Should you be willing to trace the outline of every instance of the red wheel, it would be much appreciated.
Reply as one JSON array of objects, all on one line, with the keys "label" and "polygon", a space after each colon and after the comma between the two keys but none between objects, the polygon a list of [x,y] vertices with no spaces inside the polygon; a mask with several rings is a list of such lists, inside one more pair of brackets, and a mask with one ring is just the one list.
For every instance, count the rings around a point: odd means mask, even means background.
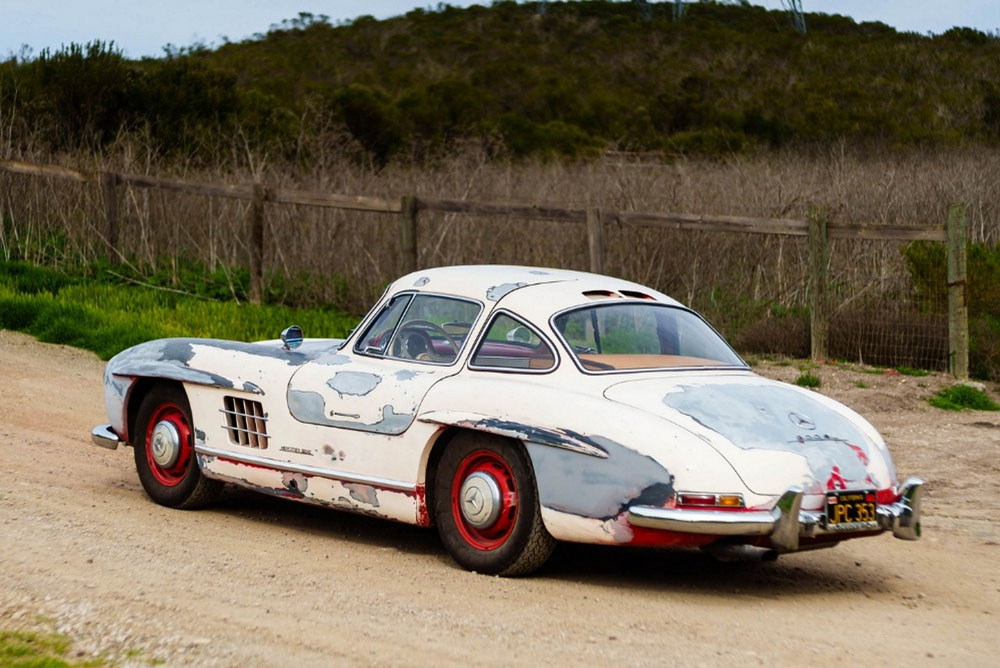
[{"label": "red wheel", "polygon": [[478,450],[465,457],[459,465],[451,484],[451,500],[453,521],[461,535],[470,545],[480,550],[492,550],[504,544],[513,533],[518,511],[517,485],[513,473],[505,460],[496,453],[488,450]]},{"label": "red wheel", "polygon": [[157,481],[164,486],[171,487],[181,484],[192,462],[192,428],[185,412],[180,406],[170,402],[164,402],[157,407],[148,421],[145,440],[146,445],[145,450],[150,471]]},{"label": "red wheel", "polygon": [[438,464],[434,482],[434,513],[442,542],[455,560],[465,568],[483,573],[513,576],[529,573],[543,564],[554,548],[555,542],[543,526],[530,460],[520,443],[482,433],[462,432],[452,439]]},{"label": "red wheel", "polygon": [[194,431],[190,410],[186,395],[180,385],[156,385],[142,398],[136,417],[136,438],[133,444],[137,472],[144,489],[151,499],[162,505],[180,508],[194,508],[204,506],[211,502],[224,484],[202,476],[193,447]]}]

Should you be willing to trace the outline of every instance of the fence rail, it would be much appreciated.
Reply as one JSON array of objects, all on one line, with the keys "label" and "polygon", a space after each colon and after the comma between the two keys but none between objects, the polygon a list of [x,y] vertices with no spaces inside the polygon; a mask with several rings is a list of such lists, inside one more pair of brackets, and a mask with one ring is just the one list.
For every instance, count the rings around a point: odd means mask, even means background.
[{"label": "fence rail", "polygon": [[602,273],[604,265],[604,229],[609,225],[648,227],[678,230],[796,236],[808,237],[811,323],[811,353],[814,358],[827,358],[826,344],[829,321],[829,239],[851,239],[903,241],[932,241],[948,243],[949,354],[951,372],[958,377],[968,377],[968,342],[966,266],[966,222],[963,208],[953,206],[946,225],[921,226],[845,223],[827,220],[823,210],[811,210],[807,220],[660,212],[622,211],[594,208],[571,208],[534,204],[430,198],[413,195],[390,198],[288,189],[271,189],[262,184],[226,184],[134,174],[77,170],[59,166],[0,160],[0,169],[13,173],[101,184],[103,196],[109,259],[114,264],[120,259],[117,243],[119,237],[118,186],[171,190],[197,195],[250,201],[248,216],[250,247],[250,300],[259,302],[263,292],[263,277],[266,204],[301,205],[399,215],[399,243],[405,271],[418,269],[417,221],[420,211],[486,216],[511,216],[531,220],[547,220],[586,225],[591,272]]}]

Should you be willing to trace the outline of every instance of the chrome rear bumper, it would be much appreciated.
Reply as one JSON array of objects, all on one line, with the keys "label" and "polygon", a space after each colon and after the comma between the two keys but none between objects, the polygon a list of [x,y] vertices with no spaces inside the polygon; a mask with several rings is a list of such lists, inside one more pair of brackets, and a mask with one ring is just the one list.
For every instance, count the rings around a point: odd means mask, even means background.
[{"label": "chrome rear bumper", "polygon": [[121,440],[112,428],[110,424],[96,426],[92,429],[91,434],[92,441],[94,445],[114,450],[123,442]]},{"label": "chrome rear bumper", "polygon": [[[792,487],[783,494],[770,511],[750,511],[696,510],[634,506],[628,510],[627,520],[634,526],[696,534],[723,536],[769,536],[772,546],[779,552],[791,552],[799,549],[799,538],[838,534],[849,537],[850,533],[827,530],[825,517],[822,511],[801,511],[803,492],[799,487]],[[921,532],[920,521],[922,489],[924,481],[919,478],[909,478],[899,487],[900,499],[894,503],[879,506],[877,510],[877,528],[863,531],[892,531],[895,537],[906,540],[918,540]]]}]

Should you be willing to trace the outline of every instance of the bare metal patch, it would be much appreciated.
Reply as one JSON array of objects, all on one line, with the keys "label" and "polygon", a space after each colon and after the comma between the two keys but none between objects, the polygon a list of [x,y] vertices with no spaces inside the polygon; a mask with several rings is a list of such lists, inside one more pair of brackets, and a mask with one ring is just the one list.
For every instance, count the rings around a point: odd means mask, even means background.
[{"label": "bare metal patch", "polygon": [[348,371],[343,371],[335,373],[334,377],[327,381],[327,385],[342,397],[346,395],[357,396],[364,396],[368,394],[378,386],[382,379],[381,377],[375,374],[371,373]]},{"label": "bare metal patch", "polygon": [[868,440],[850,420],[798,390],[776,384],[719,384],[680,386],[664,396],[663,403],[692,419],[704,427],[721,435],[738,448],[745,450],[767,450],[792,452],[805,458],[816,482],[825,483],[834,476],[850,481],[863,482],[868,472],[866,465],[873,453]]},{"label": "bare metal patch", "polygon": [[348,490],[351,498],[361,503],[374,507],[379,507],[379,503],[376,488],[370,485],[366,485],[357,483],[343,483],[344,488]]},{"label": "bare metal patch", "polygon": [[308,478],[304,474],[293,472],[282,472],[281,478],[283,487],[293,494],[304,494],[308,488]]},{"label": "bare metal patch", "polygon": [[254,383],[246,380],[243,384],[243,390],[249,392],[263,396],[265,394],[264,390]]},{"label": "bare metal patch", "polygon": [[289,411],[296,420],[306,423],[393,435],[401,433],[407,429],[414,419],[414,413],[397,413],[392,405],[384,405],[381,410],[382,418],[375,423],[366,423],[359,420],[337,420],[327,417],[324,397],[316,392],[290,389],[287,394]]}]

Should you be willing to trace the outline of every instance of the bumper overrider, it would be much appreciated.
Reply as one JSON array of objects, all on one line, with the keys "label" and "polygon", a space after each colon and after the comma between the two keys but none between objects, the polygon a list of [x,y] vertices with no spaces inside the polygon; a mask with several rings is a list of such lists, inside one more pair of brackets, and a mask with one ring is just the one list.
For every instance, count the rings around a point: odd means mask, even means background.
[{"label": "bumper overrider", "polygon": [[[628,522],[634,526],[685,533],[720,536],[768,536],[773,548],[780,553],[797,551],[801,538],[811,538],[823,535],[840,535],[845,538],[851,537],[849,532],[827,530],[825,514],[821,511],[801,510],[803,489],[791,486],[779,499],[772,510],[750,511],[700,510],[636,506],[632,506],[627,513]],[[895,537],[905,540],[918,540],[921,533],[920,516],[923,479],[910,477],[899,488],[900,500],[890,504],[880,505],[877,509],[877,531],[891,531]]]},{"label": "bumper overrider", "polygon": [[114,450],[123,442],[119,437],[110,424],[105,424],[96,426],[92,429],[91,434],[93,444],[102,447]]}]

